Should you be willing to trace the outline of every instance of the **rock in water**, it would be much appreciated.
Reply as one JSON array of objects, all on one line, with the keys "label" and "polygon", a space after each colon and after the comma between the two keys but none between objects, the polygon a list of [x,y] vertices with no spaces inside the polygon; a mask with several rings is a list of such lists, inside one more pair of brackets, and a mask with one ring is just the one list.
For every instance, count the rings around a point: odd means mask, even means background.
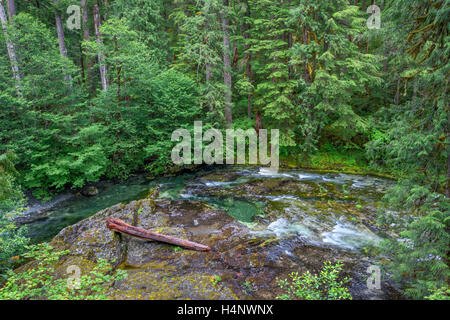
[{"label": "rock in water", "polygon": [[[89,218],[62,230],[49,244],[59,250],[70,250],[69,254],[62,259],[55,268],[56,273],[63,273],[69,265],[78,265],[84,274],[91,270],[100,257],[114,263],[113,267],[127,270],[128,274],[127,278],[117,282],[110,288],[109,297],[116,299],[237,299],[236,289],[231,283],[214,281],[214,276],[218,275],[232,279],[234,272],[221,262],[220,254],[216,253],[181,250],[177,247],[162,243],[145,241],[114,233],[106,227],[106,218],[111,217],[120,219],[129,224],[142,227],[149,230],[193,241],[200,241],[208,245],[212,244],[220,251],[233,248],[232,242],[222,234],[222,230],[235,241],[246,232],[224,212],[213,208],[202,202],[143,199],[139,201],[134,201],[126,205],[120,204],[101,211]],[[194,219],[202,221],[202,228],[195,227]]]},{"label": "rock in water", "polygon": [[[339,260],[344,263],[344,272],[352,277],[355,285],[350,290],[354,299],[369,298],[360,284],[366,284],[363,278],[367,265],[362,263],[359,255],[306,244],[298,237],[280,240],[275,237],[257,237],[244,225],[236,221],[225,212],[202,201],[184,200],[145,199],[125,204],[119,204],[103,210],[90,217],[62,230],[50,243],[57,251],[68,249],[70,253],[62,257],[54,266],[56,276],[67,278],[67,268],[72,265],[78,266],[84,275],[93,269],[100,258],[108,260],[114,268],[127,270],[128,276],[124,279],[110,284],[108,296],[113,299],[244,299],[248,298],[261,299],[274,299],[284,293],[277,283],[277,279],[287,279],[292,272],[302,273],[306,271],[316,273],[322,268],[323,262]],[[208,245],[212,251],[202,252],[181,249],[168,244],[145,241],[116,234],[107,228],[106,221],[110,217],[119,219],[129,224],[164,234]],[[28,265],[24,265],[16,272],[26,269]]]},{"label": "rock in water", "polygon": [[82,189],[81,194],[85,196],[94,196],[98,195],[99,191],[96,186],[87,186]]}]

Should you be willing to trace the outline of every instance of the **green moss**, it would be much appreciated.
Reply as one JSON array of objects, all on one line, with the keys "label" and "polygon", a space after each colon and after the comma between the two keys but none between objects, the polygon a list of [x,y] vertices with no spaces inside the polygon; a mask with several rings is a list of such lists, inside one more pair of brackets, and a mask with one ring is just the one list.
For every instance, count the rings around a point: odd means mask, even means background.
[{"label": "green moss", "polygon": [[369,166],[361,151],[341,152],[334,150],[329,151],[323,151],[305,156],[285,157],[280,159],[280,164],[281,168],[298,169],[305,169],[317,171],[317,172],[332,173],[361,174],[396,180],[397,178],[395,173],[387,171],[375,170]]},{"label": "green moss", "polygon": [[167,272],[162,272],[155,273],[151,270],[139,272],[130,272],[128,277],[126,283],[121,284],[110,293],[110,298],[117,299],[143,299],[148,300],[189,299],[206,299],[210,300],[219,299],[238,299],[231,289],[226,286],[220,281],[215,284],[213,282],[214,276],[195,273],[183,275],[173,275]]}]

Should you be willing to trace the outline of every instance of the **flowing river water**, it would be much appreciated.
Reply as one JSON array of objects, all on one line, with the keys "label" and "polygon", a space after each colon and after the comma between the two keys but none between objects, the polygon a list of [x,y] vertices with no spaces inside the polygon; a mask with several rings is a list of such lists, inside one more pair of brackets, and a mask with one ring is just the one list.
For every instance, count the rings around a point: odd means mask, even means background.
[{"label": "flowing river water", "polygon": [[276,174],[264,168],[252,167],[217,167],[173,176],[148,180],[143,176],[136,176],[123,183],[102,182],[98,185],[99,195],[92,197],[86,197],[80,194],[64,194],[47,203],[36,203],[30,207],[28,214],[18,220],[22,223],[27,224],[30,236],[35,243],[49,240],[55,236],[64,228],[91,216],[101,210],[119,203],[125,203],[144,198],[157,186],[159,187],[159,199],[200,201],[225,212],[237,221],[256,239],[264,239],[277,242],[279,252],[293,261],[298,260],[296,243],[302,243],[314,248],[319,248],[358,256],[369,261],[368,253],[376,249],[382,239],[381,235],[375,223],[377,214],[387,210],[382,204],[381,199],[386,190],[392,185],[392,181],[372,176],[337,173],[328,173],[291,169],[281,170]]}]

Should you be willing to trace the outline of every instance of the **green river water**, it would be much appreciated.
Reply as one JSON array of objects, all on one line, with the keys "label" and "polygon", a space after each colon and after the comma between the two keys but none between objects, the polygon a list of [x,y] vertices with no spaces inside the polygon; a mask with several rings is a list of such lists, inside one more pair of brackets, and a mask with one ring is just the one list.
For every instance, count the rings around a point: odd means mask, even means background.
[{"label": "green river water", "polygon": [[[148,180],[143,176],[135,176],[120,184],[105,182],[98,184],[99,194],[90,198],[79,194],[67,194],[46,203],[34,203],[30,208],[28,216],[23,221],[27,224],[32,241],[36,243],[49,240],[64,228],[90,216],[103,209],[118,203],[125,203],[145,197],[156,186],[160,187],[159,198],[201,200],[224,210],[231,216],[249,227],[258,236],[275,236],[281,239],[294,236],[299,236],[314,244],[336,246],[344,249],[353,250],[369,245],[376,245],[380,238],[360,221],[361,215],[373,218],[380,205],[380,200],[384,192],[393,183],[388,180],[375,177],[337,173],[322,173],[299,170],[281,170],[275,174],[264,168],[234,167],[206,169],[192,173],[186,173],[173,177],[167,177]],[[310,191],[300,190],[298,186],[312,187]],[[285,187],[271,186],[276,182]],[[255,191],[254,186],[260,188]]]}]

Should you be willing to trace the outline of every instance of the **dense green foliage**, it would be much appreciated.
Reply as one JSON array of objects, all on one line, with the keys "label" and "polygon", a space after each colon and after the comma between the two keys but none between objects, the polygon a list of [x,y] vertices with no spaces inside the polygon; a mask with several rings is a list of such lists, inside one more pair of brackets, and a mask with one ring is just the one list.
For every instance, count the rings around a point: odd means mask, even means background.
[{"label": "dense green foliage", "polygon": [[0,211],[7,211],[16,207],[19,203],[23,196],[18,185],[17,186],[16,178],[18,174],[17,170],[15,168],[14,163],[17,159],[16,155],[10,151],[5,152],[7,153],[0,154]]},{"label": "dense green foliage", "polygon": [[[405,241],[389,240],[385,245],[389,271],[412,298],[445,296],[448,280],[450,170],[449,56],[449,0],[412,0],[376,1],[381,8],[381,29],[369,29],[366,24],[369,1],[279,0],[136,0],[86,1],[87,23],[81,22],[81,30],[67,28],[66,7],[81,2],[69,0],[41,0],[35,2],[16,1],[17,14],[2,22],[0,41],[0,211],[9,211],[23,198],[20,190],[31,189],[35,195],[42,196],[68,188],[82,188],[86,183],[106,178],[125,178],[135,171],[144,170],[153,174],[164,173],[171,167],[172,132],[179,127],[191,130],[196,119],[208,127],[225,128],[226,111],[232,108],[232,126],[245,129],[253,127],[261,120],[263,128],[281,129],[280,153],[283,157],[322,168],[332,164],[334,169],[352,169],[359,164],[396,175],[399,183],[386,194],[386,200],[406,214],[401,216],[380,215],[380,225],[398,234]],[[7,218],[1,221],[0,240],[14,233],[19,249],[23,241]],[[62,15],[64,39],[58,40],[55,12]],[[100,20],[99,33],[94,28],[94,5],[99,5]],[[18,251],[11,246],[0,259],[7,259]],[[100,70],[103,65],[106,70],[103,87]],[[67,57],[61,49],[61,40],[67,48]],[[231,74],[231,89],[227,83],[227,74]]]},{"label": "dense green foliage", "polygon": [[[384,216],[380,219],[392,228],[392,223],[397,226],[393,228],[404,241],[390,240],[385,243],[386,252],[393,258],[387,265],[396,280],[401,280],[407,295],[414,298],[422,298],[437,290],[446,291],[450,274],[448,259],[448,252],[450,245],[450,195],[449,182],[450,166],[449,149],[450,117],[448,87],[450,67],[449,63],[450,51],[448,28],[450,5],[448,1],[438,1],[433,5],[428,1],[396,1],[385,13],[393,22],[386,25],[386,32],[390,35],[394,34],[398,52],[406,51],[407,55],[392,61],[392,68],[398,68],[398,84],[404,85],[404,100],[382,108],[374,116],[375,126],[381,134],[367,144],[368,155],[376,164],[391,168],[399,173],[399,182],[385,197],[392,205],[414,215],[401,217],[388,217]],[[402,10],[406,4],[411,7],[410,11]]]},{"label": "dense green foliage", "polygon": [[60,56],[55,48],[56,41],[49,28],[28,13],[21,13],[14,18],[13,37],[17,53],[25,63],[21,71],[24,75],[21,81],[21,96],[17,96],[11,79],[6,71],[2,84],[9,85],[0,97],[4,110],[0,119],[2,130],[0,138],[3,142],[0,151],[11,150],[20,155],[17,165],[21,171],[21,184],[27,188],[34,188],[36,195],[49,190],[60,190],[65,187],[82,187],[86,182],[98,180],[102,177],[127,177],[129,173],[143,167],[153,159],[161,167],[167,166],[171,148],[170,135],[174,128],[186,126],[198,117],[199,105],[195,83],[187,77],[173,70],[163,70],[144,43],[140,41],[138,33],[129,29],[127,19],[113,17],[102,25],[101,29],[104,39],[101,49],[95,41],[83,42],[84,49],[93,57],[99,49],[105,53],[109,77],[109,90],[97,92],[90,100],[84,86],[64,84],[64,72],[72,71],[72,79],[81,81],[79,73],[71,61]]},{"label": "dense green foliage", "polygon": [[18,227],[8,218],[2,216],[0,219],[0,282],[2,282],[6,276],[6,272],[15,266],[20,262],[18,255],[23,253],[26,249],[26,245],[28,244],[29,240],[26,234],[26,227]]},{"label": "dense green foliage", "polygon": [[70,278],[55,278],[54,265],[68,251],[55,252],[53,248],[47,244],[40,245],[30,246],[23,257],[38,261],[36,266],[32,266],[23,272],[17,273],[10,271],[6,283],[0,289],[0,300],[18,300],[41,299],[43,298],[51,300],[107,300],[106,294],[108,289],[107,284],[116,281],[123,279],[127,275],[125,270],[118,270],[111,274],[112,266],[105,260],[99,260],[97,265],[87,274],[80,275],[80,279]]},{"label": "dense green foliage", "polygon": [[286,293],[277,298],[285,300],[291,299],[312,300],[349,300],[353,299],[346,286],[351,279],[341,276],[342,268],[342,263],[340,262],[333,264],[327,260],[318,275],[313,275],[308,271],[300,275],[297,273],[292,273],[290,276],[291,280],[279,280],[279,285]]},{"label": "dense green foliage", "polygon": [[15,217],[21,214],[24,200],[23,194],[18,187],[15,179],[17,172],[14,167],[14,163],[16,156],[9,151],[0,156],[0,281],[2,281],[6,271],[13,267],[18,261],[12,258],[24,252],[25,248],[29,240],[26,236],[26,226],[19,227],[11,220]]}]

